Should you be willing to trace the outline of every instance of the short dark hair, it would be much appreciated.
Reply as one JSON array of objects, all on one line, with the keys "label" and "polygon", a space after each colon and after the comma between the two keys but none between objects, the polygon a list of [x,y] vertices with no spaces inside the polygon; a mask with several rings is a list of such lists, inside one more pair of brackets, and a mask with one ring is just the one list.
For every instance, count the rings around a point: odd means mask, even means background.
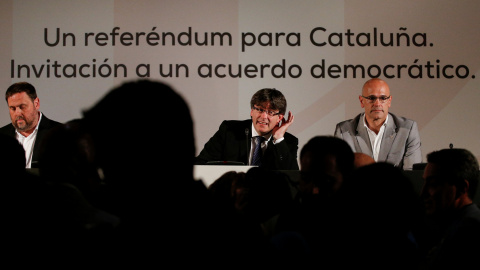
[{"label": "short dark hair", "polygon": [[250,104],[252,109],[254,105],[260,105],[266,102],[270,102],[271,109],[278,110],[279,110],[279,114],[285,115],[287,106],[287,104],[286,100],[284,96],[280,91],[275,89],[276,88],[265,88],[258,90],[252,97]]},{"label": "short dark hair", "polygon": [[[91,134],[93,143],[97,146],[96,155],[103,165],[114,169],[115,173],[133,169],[137,175],[136,169],[140,167],[148,167],[155,170],[166,168],[193,177],[193,166],[195,155],[195,147],[193,121],[187,101],[175,90],[165,83],[141,79],[143,80],[128,81],[111,90],[92,107],[83,112],[83,124],[87,132]],[[124,127],[133,123],[139,123],[138,115],[132,113],[128,110],[122,111],[120,110],[132,101],[132,95],[141,94],[149,98],[148,104],[142,104],[142,114],[152,117],[157,129],[160,125],[164,125],[176,133],[174,137],[168,132],[157,132],[151,128],[150,132],[155,132],[156,139],[161,143],[147,144],[138,128]],[[175,113],[175,117],[162,118],[161,110]],[[111,136],[110,132],[116,132],[121,129],[115,136]],[[126,165],[132,168],[125,167],[120,170],[118,169]],[[148,169],[142,172],[147,173]]]},{"label": "short dark hair", "polygon": [[5,95],[5,99],[8,103],[8,98],[15,94],[24,92],[30,97],[32,101],[36,99],[37,95],[35,87],[31,84],[27,82],[19,82],[12,84],[7,90]]},{"label": "short dark hair", "polygon": [[344,176],[348,176],[352,172],[354,168],[354,153],[350,146],[343,140],[337,137],[324,135],[325,136],[316,136],[312,138],[305,144],[301,150],[300,155],[300,160],[308,152],[312,153],[314,158],[319,161],[323,157],[329,155],[335,157],[337,166],[339,170]]},{"label": "short dark hair", "polygon": [[455,148],[453,149],[444,149],[432,152],[427,155],[427,162],[437,165],[441,173],[442,177],[447,183],[455,186],[460,189],[465,189],[464,179],[469,182],[469,189],[468,194],[471,199],[473,199],[478,185],[479,177],[479,163],[475,156],[469,151],[465,149]]}]

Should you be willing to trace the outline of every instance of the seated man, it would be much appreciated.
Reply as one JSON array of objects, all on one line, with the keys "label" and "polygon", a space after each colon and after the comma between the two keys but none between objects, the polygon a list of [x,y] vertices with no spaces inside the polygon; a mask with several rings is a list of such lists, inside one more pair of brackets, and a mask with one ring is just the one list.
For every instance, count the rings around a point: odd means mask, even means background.
[{"label": "seated man", "polygon": [[444,149],[439,151],[435,151],[427,155],[427,163],[423,177],[425,181],[421,195],[424,202],[425,213],[430,220],[426,232],[434,237],[428,237],[424,239],[430,239],[426,248],[426,262],[427,269],[458,269],[467,268],[477,263],[480,252],[480,209],[473,201],[477,190],[479,179],[479,163],[473,154],[465,149]]},{"label": "seated man", "polygon": [[11,121],[12,123],[0,128],[0,133],[2,133],[16,138],[24,148],[26,159],[26,168],[38,167],[39,151],[39,147],[45,135],[53,127],[60,125],[60,123],[49,119],[40,111],[40,102],[34,86],[26,82],[19,82],[11,85],[7,90],[5,96],[9,109]]},{"label": "seated man", "polygon": [[406,118],[397,116],[388,112],[391,105],[392,97],[387,83],[381,79],[375,78],[366,82],[363,87],[362,93],[359,97],[361,107],[365,109],[365,112],[358,115],[354,118],[337,124],[335,131],[335,136],[345,140],[350,146],[354,152],[364,153],[374,158],[375,162],[388,162],[402,169],[411,170],[414,164],[422,161],[420,136],[416,122]]},{"label": "seated man", "polygon": [[[285,97],[279,90],[266,88],[258,91],[253,95],[250,103],[251,111],[250,115],[251,119],[241,121],[229,120],[223,121],[218,130],[205,145],[203,149],[196,158],[196,165],[208,164],[209,161],[215,161],[240,162],[246,165],[259,166],[275,170],[299,170],[297,161],[298,139],[294,136],[286,132],[289,126],[293,123],[294,117],[290,111],[288,118],[284,118],[286,111],[287,103]],[[254,151],[258,145],[257,151]]]}]

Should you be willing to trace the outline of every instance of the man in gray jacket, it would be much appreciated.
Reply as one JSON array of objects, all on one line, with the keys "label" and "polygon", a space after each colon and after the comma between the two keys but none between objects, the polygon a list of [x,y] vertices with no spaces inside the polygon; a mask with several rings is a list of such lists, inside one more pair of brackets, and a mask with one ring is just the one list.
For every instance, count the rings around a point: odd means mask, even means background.
[{"label": "man in gray jacket", "polygon": [[348,120],[338,123],[335,130],[335,136],[345,140],[350,146],[354,152],[364,153],[374,158],[375,162],[387,162],[405,170],[412,170],[413,164],[422,162],[421,145],[420,137],[417,125],[415,121],[389,113],[392,98],[388,84],[384,81],[378,78],[374,78],[367,81],[362,88],[362,93],[359,97],[360,105],[366,111],[358,115],[353,119]]}]

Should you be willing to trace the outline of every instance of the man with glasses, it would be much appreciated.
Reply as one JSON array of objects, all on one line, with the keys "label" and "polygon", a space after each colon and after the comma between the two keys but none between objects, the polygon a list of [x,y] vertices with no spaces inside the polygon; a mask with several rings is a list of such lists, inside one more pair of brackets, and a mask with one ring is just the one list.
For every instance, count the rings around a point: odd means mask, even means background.
[{"label": "man with glasses", "polygon": [[366,111],[358,115],[353,119],[341,122],[336,125],[335,136],[345,140],[355,152],[364,153],[374,158],[375,162],[389,162],[400,168],[407,170],[412,170],[413,164],[422,162],[420,134],[416,122],[412,120],[389,113],[392,98],[388,84],[384,81],[378,78],[374,78],[367,81],[362,88],[362,93],[359,97],[361,107]]},{"label": "man with glasses", "polygon": [[210,164],[230,164],[234,163],[255,166],[260,166],[268,169],[277,170],[299,170],[297,161],[298,139],[290,133],[286,132],[295,119],[291,111],[286,119],[285,116],[287,104],[285,97],[280,91],[270,88],[266,88],[258,91],[253,95],[250,103],[251,111],[250,113],[251,119],[241,121],[231,120],[226,120],[222,122],[218,130],[205,145],[203,149],[196,158],[195,164],[199,165]]}]

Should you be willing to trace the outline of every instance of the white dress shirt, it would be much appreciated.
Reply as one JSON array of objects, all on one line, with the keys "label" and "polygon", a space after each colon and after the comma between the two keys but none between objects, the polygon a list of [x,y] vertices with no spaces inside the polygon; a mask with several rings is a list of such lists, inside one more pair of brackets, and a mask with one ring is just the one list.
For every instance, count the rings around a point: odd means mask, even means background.
[{"label": "white dress shirt", "polygon": [[368,127],[366,123],[365,116],[364,117],[363,122],[364,120],[364,125],[367,130],[371,144],[372,147],[373,157],[376,162],[378,161],[378,157],[380,150],[382,140],[385,128],[389,118],[387,114],[387,117],[385,121],[382,125],[378,133],[379,134],[377,134]]},{"label": "white dress shirt", "polygon": [[33,155],[33,150],[37,135],[40,122],[42,118],[42,113],[40,113],[40,115],[39,120],[35,129],[31,134],[26,137],[17,131],[16,132],[16,137],[19,142],[23,147],[25,151],[26,164],[26,168],[31,168],[32,157]]}]

